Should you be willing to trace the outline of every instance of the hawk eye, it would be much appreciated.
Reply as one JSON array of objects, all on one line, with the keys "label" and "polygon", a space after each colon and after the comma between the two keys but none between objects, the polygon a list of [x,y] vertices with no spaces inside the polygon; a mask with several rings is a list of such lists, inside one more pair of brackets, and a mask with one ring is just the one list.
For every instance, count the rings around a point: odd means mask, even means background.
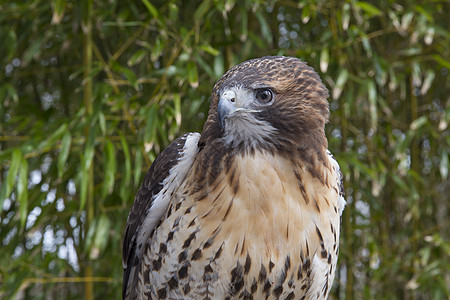
[{"label": "hawk eye", "polygon": [[256,95],[256,99],[261,103],[266,104],[273,100],[273,92],[269,89],[261,89],[257,91]]}]

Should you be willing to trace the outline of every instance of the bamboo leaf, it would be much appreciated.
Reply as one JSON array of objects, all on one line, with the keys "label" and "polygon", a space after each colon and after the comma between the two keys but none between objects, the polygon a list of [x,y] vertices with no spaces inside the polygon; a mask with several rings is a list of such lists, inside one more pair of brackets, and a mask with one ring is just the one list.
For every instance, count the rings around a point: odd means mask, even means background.
[{"label": "bamboo leaf", "polygon": [[322,49],[320,56],[320,69],[322,73],[326,73],[327,69],[328,69],[329,59],[329,54],[328,47],[327,49],[326,47]]},{"label": "bamboo leaf", "polygon": [[346,69],[341,69],[341,70],[336,81],[335,87],[333,89],[332,96],[334,100],[338,99],[340,96],[343,90],[343,88],[345,84],[347,81],[349,73],[348,72]]},{"label": "bamboo leaf", "polygon": [[211,78],[215,78],[216,76],[213,70],[209,64],[199,55],[195,57],[198,64]]},{"label": "bamboo leaf", "polygon": [[103,136],[107,135],[106,134],[106,120],[104,115],[103,112],[100,111],[98,114],[98,120],[100,129]]},{"label": "bamboo leaf", "polygon": [[445,181],[448,177],[449,167],[449,156],[447,152],[445,151],[443,151],[441,157],[440,163],[439,164],[439,168],[441,176]]},{"label": "bamboo leaf", "polygon": [[105,149],[104,148],[105,154],[105,159],[104,168],[105,176],[103,184],[103,199],[108,194],[112,193],[114,186],[115,180],[116,166],[116,162],[115,151],[114,146],[112,142],[108,140],[106,140],[104,145]]},{"label": "bamboo leaf", "polygon": [[157,116],[158,110],[158,105],[154,103],[155,104],[152,104],[148,112],[146,125],[144,132],[144,143],[150,143],[153,141],[156,131],[156,129],[158,121],[158,114]]},{"label": "bamboo leaf", "polygon": [[208,53],[214,56],[218,55],[220,52],[220,51],[214,48],[210,45],[203,45],[199,47],[199,48]]},{"label": "bamboo leaf", "polygon": [[356,158],[352,156],[351,157],[347,157],[348,161],[351,165],[362,173],[374,180],[377,179],[377,175],[375,171],[371,168],[365,164],[360,161]]},{"label": "bamboo leaf", "polygon": [[90,168],[95,152],[95,147],[96,127],[91,126],[91,131],[90,129],[89,134],[85,145],[84,154],[82,157],[82,165],[84,169],[84,170],[88,170]]},{"label": "bamboo leaf", "polygon": [[391,173],[391,177],[394,181],[403,191],[408,193],[409,191],[408,185],[396,174],[395,173]]},{"label": "bamboo leaf", "polygon": [[127,142],[122,132],[120,131],[119,130],[119,134],[121,141],[121,146],[124,156],[124,166],[123,175],[120,187],[120,191],[119,191],[121,199],[122,199],[122,203],[126,203],[128,200],[130,196],[131,191],[136,192],[132,189],[131,180],[132,171],[131,168],[131,160],[129,147]]},{"label": "bamboo leaf", "polygon": [[365,50],[369,58],[372,57],[372,48],[370,44],[370,41],[366,34],[361,34],[361,38],[363,47]]},{"label": "bamboo leaf", "polygon": [[53,132],[39,144],[37,148],[41,151],[43,151],[47,150],[55,145],[56,143],[61,137],[68,129],[68,127],[66,123],[65,123],[61,125]]},{"label": "bamboo leaf", "polygon": [[137,51],[128,59],[127,64],[127,65],[131,67],[136,65],[142,62],[142,60],[146,57],[147,53],[147,51],[141,49]]},{"label": "bamboo leaf", "polygon": [[135,186],[139,184],[140,184],[140,178],[142,173],[143,163],[143,155],[141,151],[137,150],[135,156],[134,172],[133,177],[134,184]]},{"label": "bamboo leaf", "polygon": [[224,70],[224,59],[223,55],[218,55],[214,57],[214,68],[215,77],[218,78],[223,74]]},{"label": "bamboo leaf", "polygon": [[57,166],[58,170],[58,178],[61,178],[64,172],[65,167],[70,151],[72,139],[71,135],[69,131],[66,131],[62,138],[61,143],[61,148],[60,152],[58,156]]},{"label": "bamboo leaf", "polygon": [[[242,17],[241,24],[241,31],[240,38],[241,42],[243,42],[247,40],[248,34],[248,14],[246,10],[247,9],[241,8],[240,12],[241,12]],[[218,54],[217,52],[216,56]]]},{"label": "bamboo leaf", "polygon": [[177,4],[178,3],[171,3],[169,7],[169,19],[172,21],[176,21],[179,15],[179,8]]},{"label": "bamboo leaf", "polygon": [[311,18],[311,9],[310,5],[306,5],[302,8],[301,13],[301,19],[303,24],[307,24]]},{"label": "bamboo leaf", "polygon": [[175,94],[173,95],[174,103],[174,114],[176,122],[177,127],[181,126],[181,117],[182,119],[181,110],[181,98],[179,94]]},{"label": "bamboo leaf", "polygon": [[153,17],[153,18],[158,19],[159,17],[159,13],[156,7],[148,0],[142,0],[140,1],[144,4],[148,11]]},{"label": "bamboo leaf", "polygon": [[123,73],[125,77],[129,82],[135,89],[138,89],[138,86],[136,74],[131,70],[125,67],[121,68],[121,70],[122,74]]},{"label": "bamboo leaf", "polygon": [[377,108],[377,92],[375,82],[372,80],[368,80],[367,83],[368,94],[369,104],[370,119],[371,129],[374,130],[376,129],[378,119]]},{"label": "bamboo leaf", "polygon": [[373,5],[367,2],[363,1],[357,1],[355,4],[356,6],[360,8],[367,14],[371,17],[378,16],[382,14],[382,11]]},{"label": "bamboo leaf", "polygon": [[128,186],[130,185],[131,175],[131,163],[130,152],[127,141],[126,140],[122,132],[120,131],[119,130],[119,134],[121,142],[122,150],[124,154],[125,160],[124,162],[125,166],[125,170],[123,178],[123,185]]},{"label": "bamboo leaf", "polygon": [[344,31],[348,31],[347,30],[349,26],[350,20],[350,5],[349,3],[345,3],[342,7],[341,17],[342,21],[342,27]]},{"label": "bamboo leaf", "polygon": [[39,54],[45,42],[45,38],[42,36],[40,37],[36,37],[31,44],[26,50],[23,55],[23,65],[27,65],[31,62],[33,58],[36,58]]},{"label": "bamboo leaf", "polygon": [[17,187],[17,197],[19,204],[19,214],[20,218],[21,228],[24,228],[27,217],[28,211],[28,163],[26,159],[22,157],[21,162],[19,175]]},{"label": "bamboo leaf", "polygon": [[0,89],[0,93],[1,99],[6,99],[10,98],[15,102],[17,103],[19,99],[16,88],[11,84],[4,84],[2,88]]},{"label": "bamboo leaf", "polygon": [[422,116],[414,120],[410,125],[410,129],[415,131],[422,127],[424,125],[428,122],[428,118],[426,116]]},{"label": "bamboo leaf", "polygon": [[93,144],[92,143],[88,143],[86,146],[83,158],[83,168],[84,170],[88,170],[90,167],[91,166],[94,155],[94,153],[95,149]]},{"label": "bamboo leaf", "polygon": [[155,45],[148,45],[150,51],[151,49],[150,58],[152,62],[153,62],[157,60],[160,57],[165,45],[164,41],[161,41],[161,39],[157,38],[154,44]]},{"label": "bamboo leaf", "polygon": [[87,192],[89,180],[90,179],[89,176],[88,169],[82,168],[81,169],[79,175],[79,180],[80,190],[79,194],[80,200],[80,210],[81,212],[84,208],[87,200]]},{"label": "bamboo leaf", "polygon": [[255,12],[255,15],[257,18],[261,27],[261,34],[268,44],[271,45],[272,43],[273,38],[272,33],[270,29],[270,27],[262,13],[258,11],[259,12]]},{"label": "bamboo leaf", "polygon": [[194,61],[189,61],[187,65],[187,73],[188,81],[190,84],[192,88],[197,88],[199,83],[198,82],[198,74],[197,67]]},{"label": "bamboo leaf", "polygon": [[100,255],[105,249],[107,245],[109,238],[109,232],[111,225],[109,218],[105,214],[101,214],[96,223],[93,243],[90,249],[89,255],[91,259],[99,259]]},{"label": "bamboo leaf", "polygon": [[11,156],[11,160],[6,181],[2,186],[1,190],[0,191],[0,212],[2,211],[3,207],[3,203],[5,199],[9,197],[13,187],[16,181],[16,178],[20,169],[20,167],[22,160],[22,154],[20,150],[18,149],[14,149]]},{"label": "bamboo leaf", "polygon": [[66,5],[66,1],[64,0],[52,0],[53,15],[52,18],[52,24],[59,24],[61,21],[63,19]]},{"label": "bamboo leaf", "polygon": [[208,0],[203,0],[200,4],[195,11],[193,18],[196,22],[198,22],[204,18],[204,16],[210,7],[212,3],[212,1]]},{"label": "bamboo leaf", "polygon": [[436,54],[432,56],[434,60],[440,64],[442,66],[448,69],[450,69],[450,61],[445,59],[441,56],[437,54]]},{"label": "bamboo leaf", "polygon": [[95,218],[91,223],[87,231],[86,238],[85,236],[84,243],[85,241],[83,252],[85,253],[89,253],[91,248],[92,248],[95,238],[97,226],[98,218]]},{"label": "bamboo leaf", "polygon": [[[15,54],[16,47],[17,43],[17,34],[15,29],[11,27],[9,30],[4,30],[4,34],[0,34],[0,37],[3,42],[3,47],[1,47],[5,56],[4,58],[7,58],[7,60],[12,60]],[[6,81],[5,84],[7,84]]]},{"label": "bamboo leaf", "polygon": [[428,94],[427,93],[431,85],[435,77],[435,72],[431,71],[433,70],[428,70],[427,72],[424,80],[420,91],[422,95]]}]

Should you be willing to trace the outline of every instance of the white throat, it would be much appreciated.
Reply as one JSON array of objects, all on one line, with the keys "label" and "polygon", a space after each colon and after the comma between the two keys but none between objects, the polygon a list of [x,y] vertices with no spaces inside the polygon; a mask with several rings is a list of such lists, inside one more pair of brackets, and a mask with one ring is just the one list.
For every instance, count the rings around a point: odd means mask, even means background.
[{"label": "white throat", "polygon": [[253,148],[259,144],[263,143],[272,137],[276,133],[276,129],[267,122],[255,118],[251,112],[239,111],[233,116],[226,119],[225,128],[224,141],[227,146],[235,147],[243,143],[245,147]]}]

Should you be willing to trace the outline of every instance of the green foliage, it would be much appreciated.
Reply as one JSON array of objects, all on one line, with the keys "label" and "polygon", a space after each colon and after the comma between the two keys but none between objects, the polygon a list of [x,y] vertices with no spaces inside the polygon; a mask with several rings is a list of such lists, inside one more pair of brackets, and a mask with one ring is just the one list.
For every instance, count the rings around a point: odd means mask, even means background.
[{"label": "green foliage", "polygon": [[286,1],[152,1],[35,0],[31,1],[2,1],[0,7],[0,182],[0,298],[61,298],[68,299],[119,298],[121,287],[121,239],[129,209],[144,174],[157,154],[171,141],[185,131],[201,131],[208,109],[208,98],[215,82],[228,68],[249,58],[276,54],[296,56],[306,61],[318,71],[330,91],[331,120],[327,127],[330,148],[340,163],[344,174],[348,205],[343,215],[340,259],[332,299],[445,299],[449,297],[450,275],[449,208],[448,193],[449,189],[450,115],[449,85],[450,54],[449,3],[442,1]]}]

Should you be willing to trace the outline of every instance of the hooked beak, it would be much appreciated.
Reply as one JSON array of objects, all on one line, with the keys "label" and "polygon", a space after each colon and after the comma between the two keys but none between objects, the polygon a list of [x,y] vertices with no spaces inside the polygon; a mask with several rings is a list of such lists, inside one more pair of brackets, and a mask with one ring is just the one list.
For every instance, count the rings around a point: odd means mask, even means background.
[{"label": "hooked beak", "polygon": [[232,114],[238,109],[236,105],[236,99],[237,101],[235,92],[231,91],[225,91],[220,98],[218,106],[218,120],[221,127],[224,128],[225,126],[225,118]]}]

